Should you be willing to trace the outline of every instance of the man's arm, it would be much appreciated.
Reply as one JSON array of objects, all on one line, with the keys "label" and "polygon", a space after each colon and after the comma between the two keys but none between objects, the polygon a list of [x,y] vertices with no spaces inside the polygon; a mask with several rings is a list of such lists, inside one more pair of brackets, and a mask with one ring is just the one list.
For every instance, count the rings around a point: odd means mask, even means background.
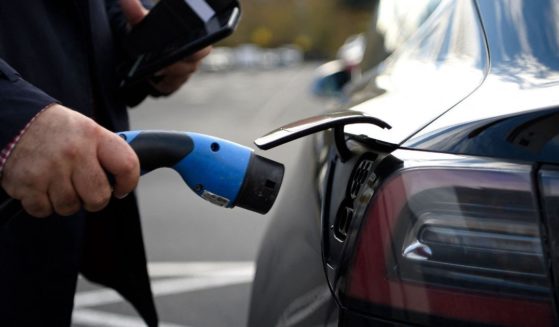
[{"label": "man's arm", "polygon": [[124,140],[100,126],[87,117],[57,103],[54,99],[24,80],[4,61],[0,60],[0,148],[6,154],[0,184],[9,196],[21,201],[24,209],[30,214],[37,217],[45,217],[55,212],[61,215],[69,215],[78,211],[82,205],[88,211],[97,211],[106,206],[113,193],[107,177],[107,172],[115,177],[114,193],[115,197],[122,197],[134,189],[139,179],[139,164],[137,156]]}]

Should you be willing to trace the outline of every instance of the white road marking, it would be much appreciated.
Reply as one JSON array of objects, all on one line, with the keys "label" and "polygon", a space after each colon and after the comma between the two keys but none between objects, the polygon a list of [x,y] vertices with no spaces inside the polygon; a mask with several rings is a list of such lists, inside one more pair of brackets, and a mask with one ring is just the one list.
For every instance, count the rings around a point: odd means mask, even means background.
[{"label": "white road marking", "polygon": [[[159,278],[166,277],[167,279],[151,281],[152,290],[154,297],[197,291],[213,288],[239,284],[250,283],[253,279],[255,267],[253,262],[204,262],[170,263],[161,262],[148,264],[148,270],[152,278]],[[140,318],[88,309],[91,307],[121,302],[125,300],[118,293],[110,289],[103,288],[95,290],[76,293],[74,302],[73,322],[85,325],[112,327],[127,327],[146,326]],[[161,322],[160,326],[165,327],[180,326]]]},{"label": "white road marking", "polygon": [[[146,327],[145,322],[141,318],[125,316],[123,315],[87,309],[78,309],[73,312],[73,323],[77,323],[81,325],[101,327]],[[162,322],[158,325],[161,327],[188,327],[188,326]]]},{"label": "white road marking", "polygon": [[152,278],[157,277],[169,277],[202,276],[206,276],[209,274],[214,274],[218,273],[221,274],[230,272],[239,271],[238,269],[243,269],[247,270],[241,273],[245,274],[254,272],[254,262],[158,262],[156,263],[149,263],[148,268],[149,274]]}]

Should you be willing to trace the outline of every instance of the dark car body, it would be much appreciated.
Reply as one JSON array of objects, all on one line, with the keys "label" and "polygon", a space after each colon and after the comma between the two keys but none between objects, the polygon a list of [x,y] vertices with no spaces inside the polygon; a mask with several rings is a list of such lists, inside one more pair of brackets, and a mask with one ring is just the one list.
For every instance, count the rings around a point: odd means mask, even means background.
[{"label": "dark car body", "polygon": [[259,253],[250,309],[249,326],[395,326],[406,325],[433,326],[544,326],[557,324],[557,288],[559,264],[559,3],[551,0],[408,1],[386,0],[375,6],[373,23],[367,34],[367,47],[361,67],[361,77],[350,81],[339,109],[361,112],[386,122],[391,128],[381,128],[372,124],[350,124],[306,138],[307,146],[291,181],[286,183]]}]

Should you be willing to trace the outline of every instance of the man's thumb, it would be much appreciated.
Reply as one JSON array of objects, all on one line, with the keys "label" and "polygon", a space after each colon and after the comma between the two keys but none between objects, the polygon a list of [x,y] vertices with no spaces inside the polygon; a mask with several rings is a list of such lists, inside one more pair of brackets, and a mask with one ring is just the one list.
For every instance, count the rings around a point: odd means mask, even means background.
[{"label": "man's thumb", "polygon": [[147,15],[148,11],[149,10],[145,9],[139,0],[119,0],[123,13],[126,18],[128,23],[132,26],[136,25],[138,23]]}]

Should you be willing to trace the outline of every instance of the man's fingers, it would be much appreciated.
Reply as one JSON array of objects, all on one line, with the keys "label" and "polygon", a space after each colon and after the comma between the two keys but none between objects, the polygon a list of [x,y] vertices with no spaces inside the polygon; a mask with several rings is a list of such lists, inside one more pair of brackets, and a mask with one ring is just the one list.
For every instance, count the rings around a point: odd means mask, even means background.
[{"label": "man's fingers", "polygon": [[39,218],[44,218],[49,216],[53,213],[53,209],[48,197],[45,193],[31,192],[21,199],[21,203],[24,210],[30,215]]},{"label": "man's fingers", "polygon": [[107,206],[111,198],[112,190],[105,172],[96,161],[93,161],[86,165],[79,167],[72,177],[73,184],[78,195],[81,199],[84,209],[91,212],[95,212],[99,211]]},{"label": "man's fingers", "polygon": [[164,68],[157,73],[156,76],[160,75],[165,76],[189,76],[196,71],[197,67],[197,63],[189,62],[179,61]]},{"label": "man's fingers", "polygon": [[157,89],[164,94],[169,94],[179,89],[188,79],[188,77],[180,76],[171,76],[167,77],[156,86]]},{"label": "man's fingers", "polygon": [[209,55],[212,49],[212,46],[207,46],[209,47],[204,48],[189,56],[184,58],[183,61],[188,62],[198,62],[200,61],[208,55]]},{"label": "man's fingers", "polygon": [[115,134],[107,132],[103,140],[99,143],[97,151],[98,158],[101,165],[105,170],[115,178],[115,184],[113,193],[115,197],[120,198],[124,197],[134,189],[138,182],[140,171],[139,162],[137,156],[130,146],[121,138]]},{"label": "man's fingers", "polygon": [[122,11],[126,18],[131,27],[137,24],[147,15],[148,11],[149,10],[145,9],[139,0],[119,0]]},{"label": "man's fingers", "polygon": [[152,85],[160,92],[164,94],[171,94],[180,88],[197,69],[202,59],[208,55],[213,47],[209,46],[183,59],[168,66],[156,73],[152,81]]},{"label": "man's fingers", "polygon": [[74,188],[70,179],[62,179],[54,180],[48,191],[48,196],[53,208],[56,213],[62,216],[68,216],[73,214],[79,211],[81,204],[80,200]]},{"label": "man's fingers", "polygon": [[176,62],[162,69],[155,74],[155,76],[184,76],[187,78],[197,70],[198,66],[201,62],[201,60],[209,54],[211,50],[211,47],[207,47],[190,56],[186,57],[182,60]]}]

